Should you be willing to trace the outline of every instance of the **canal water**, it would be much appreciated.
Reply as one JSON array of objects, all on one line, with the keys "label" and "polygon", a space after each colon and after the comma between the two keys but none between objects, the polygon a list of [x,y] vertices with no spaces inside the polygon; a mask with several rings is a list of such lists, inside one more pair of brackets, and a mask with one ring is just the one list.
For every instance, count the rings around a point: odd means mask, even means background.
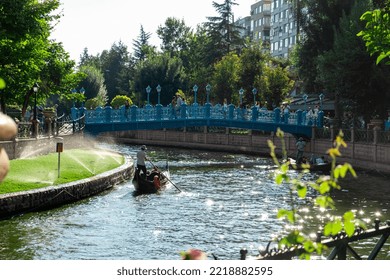
[{"label": "canal water", "polygon": [[[169,162],[171,179],[182,192],[171,185],[162,193],[149,195],[134,196],[131,181],[116,186],[111,190],[94,197],[56,209],[35,213],[30,213],[0,221],[0,259],[71,260],[148,260],[159,259],[171,260],[180,259],[180,251],[192,248],[198,248],[219,259],[240,259],[240,249],[245,248],[249,251],[248,255],[255,255],[285,228],[285,222],[276,219],[277,209],[290,207],[290,197],[288,187],[275,185],[272,175],[274,170],[272,161],[268,158],[240,154],[152,147],[148,147],[148,156],[154,164],[162,168]],[[390,199],[389,177],[360,173],[358,180],[348,180],[344,189],[333,194],[338,209],[336,214],[352,209],[370,225],[377,216],[382,220],[390,220],[389,203]],[[327,213],[312,208],[310,202],[299,202],[302,209],[300,223],[307,233],[318,231],[318,221],[326,219]],[[370,239],[355,245],[355,250],[366,257],[378,239]],[[107,146],[135,158],[138,147],[133,146]],[[390,247],[388,241],[377,259],[390,259]],[[316,179],[316,174],[307,174],[303,179],[308,180]],[[309,198],[314,196],[309,193]]]}]

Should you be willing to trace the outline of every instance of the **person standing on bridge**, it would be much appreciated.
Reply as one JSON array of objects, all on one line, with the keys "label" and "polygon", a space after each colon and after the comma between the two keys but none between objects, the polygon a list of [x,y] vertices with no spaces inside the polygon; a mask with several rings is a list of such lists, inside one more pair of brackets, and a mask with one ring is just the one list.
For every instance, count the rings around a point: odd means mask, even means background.
[{"label": "person standing on bridge", "polygon": [[174,119],[178,118],[176,116],[176,96],[177,95],[173,96],[171,103],[171,110],[172,118]]},{"label": "person standing on bridge", "polygon": [[296,160],[297,164],[303,163],[302,162],[302,160],[306,143],[302,137],[300,137],[297,142],[296,144],[297,150]]},{"label": "person standing on bridge", "polygon": [[145,161],[147,160],[146,151],[147,149],[145,145],[142,145],[140,151],[137,152],[137,166],[136,173],[137,177],[140,176],[140,171],[144,172],[142,173],[143,177],[146,178],[147,171]]},{"label": "person standing on bridge", "polygon": [[178,116],[180,117],[181,107],[182,103],[183,105],[183,100],[181,96],[179,95],[181,94],[176,94],[176,111]]}]

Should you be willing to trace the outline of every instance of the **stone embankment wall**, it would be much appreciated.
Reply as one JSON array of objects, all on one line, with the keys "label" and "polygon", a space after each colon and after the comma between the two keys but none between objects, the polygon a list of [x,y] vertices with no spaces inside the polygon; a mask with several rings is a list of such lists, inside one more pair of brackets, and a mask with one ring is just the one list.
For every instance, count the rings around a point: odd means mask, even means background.
[{"label": "stone embankment wall", "polygon": [[[271,139],[277,147],[276,152],[281,156],[281,142],[273,133],[269,134],[258,132],[247,135],[233,134],[227,128],[226,133],[209,133],[206,128],[203,132],[193,132],[174,130],[144,131],[130,131],[109,133],[99,136],[106,140],[110,138],[114,141],[126,144],[140,144],[187,148],[192,149],[198,149],[227,152],[255,154],[265,156],[269,156],[270,151],[267,141]],[[390,174],[390,144],[383,143],[346,141],[347,147],[341,149],[342,157],[338,161],[351,163],[353,167],[368,170],[374,170]],[[327,159],[327,150],[333,146],[333,136],[328,139],[311,139],[307,144],[305,150],[305,156],[310,157],[312,153],[317,156],[325,156]],[[286,135],[285,139],[288,156],[295,158],[296,150],[296,138],[290,135]]]}]

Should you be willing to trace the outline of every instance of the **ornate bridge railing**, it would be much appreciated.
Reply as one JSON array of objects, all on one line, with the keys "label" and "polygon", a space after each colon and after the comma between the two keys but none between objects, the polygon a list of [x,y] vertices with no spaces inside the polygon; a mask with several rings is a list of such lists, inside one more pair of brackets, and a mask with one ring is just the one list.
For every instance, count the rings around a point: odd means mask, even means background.
[{"label": "ornate bridge railing", "polygon": [[156,129],[186,127],[204,126],[227,127],[269,131],[275,131],[279,127],[286,132],[307,137],[311,137],[312,131],[312,126],[323,127],[324,114],[321,110],[316,116],[308,116],[306,111],[297,110],[296,112],[282,112],[280,108],[277,108],[272,111],[262,108],[255,107],[249,108],[240,108],[233,105],[223,106],[219,104],[213,106],[208,103],[204,105],[195,104],[189,105],[184,104],[178,109],[169,105],[165,107],[161,105],[152,106],[148,105],[142,108],[135,106],[127,107],[123,106],[119,109],[114,109],[109,106],[103,108],[99,107],[94,110],[88,110],[84,107],[71,109],[71,115],[74,120],[85,114],[86,131],[93,134],[108,131]]},{"label": "ornate bridge railing", "polygon": [[52,137],[57,136],[74,134],[78,132],[83,131],[85,126],[85,115],[73,120],[68,116],[62,115],[62,116],[50,119],[46,118],[46,119],[42,118],[42,119],[34,123],[35,122],[17,122],[18,130],[17,138],[20,139],[36,138],[45,137]]}]

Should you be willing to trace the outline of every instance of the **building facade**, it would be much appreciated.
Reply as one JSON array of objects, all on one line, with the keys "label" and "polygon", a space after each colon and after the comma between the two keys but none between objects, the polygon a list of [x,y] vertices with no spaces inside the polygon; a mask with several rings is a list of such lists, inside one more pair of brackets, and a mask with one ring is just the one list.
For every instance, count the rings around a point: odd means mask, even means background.
[{"label": "building facade", "polygon": [[289,0],[260,0],[251,5],[250,16],[240,19],[235,23],[241,27],[245,27],[242,32],[242,37],[250,37],[251,40],[255,42],[262,42],[264,47],[269,50],[272,56],[288,58],[292,48],[297,44],[297,26],[295,18],[293,15],[293,7]]},{"label": "building facade", "polygon": [[293,15],[293,9],[291,3],[286,0],[273,0],[271,10],[271,28],[270,49],[272,56],[276,56],[281,57],[288,58],[291,50],[297,43],[297,26],[296,21]]},{"label": "building facade", "polygon": [[261,0],[251,5],[251,32],[252,36],[251,37],[252,41],[259,42],[263,43],[264,47],[269,48],[270,46],[271,19],[271,6],[272,0]]}]

